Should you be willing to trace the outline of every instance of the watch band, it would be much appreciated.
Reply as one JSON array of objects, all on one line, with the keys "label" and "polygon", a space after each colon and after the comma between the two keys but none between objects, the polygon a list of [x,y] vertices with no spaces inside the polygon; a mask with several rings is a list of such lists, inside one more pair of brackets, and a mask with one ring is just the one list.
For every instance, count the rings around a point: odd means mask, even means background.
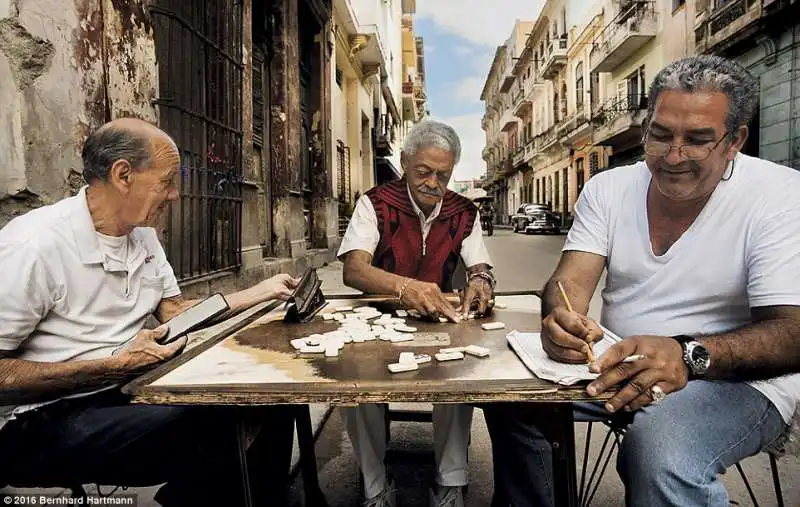
[{"label": "watch band", "polygon": [[687,342],[696,340],[696,338],[688,335],[673,335],[675,336],[671,336],[671,338],[676,340],[677,341],[683,346]]}]

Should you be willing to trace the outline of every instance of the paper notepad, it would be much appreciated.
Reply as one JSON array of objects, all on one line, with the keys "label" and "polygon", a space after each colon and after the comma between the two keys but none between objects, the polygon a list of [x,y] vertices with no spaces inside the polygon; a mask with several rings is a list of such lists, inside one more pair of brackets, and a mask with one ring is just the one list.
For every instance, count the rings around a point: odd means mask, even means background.
[{"label": "paper notepad", "polygon": [[[540,333],[529,333],[512,330],[506,337],[509,345],[515,352],[529,370],[539,378],[565,385],[572,385],[583,380],[591,380],[599,376],[589,371],[587,364],[570,364],[557,362],[549,358],[542,347]],[[614,344],[622,340],[617,335],[601,326],[604,333],[604,338],[593,344],[593,351],[598,358],[603,354]]]}]

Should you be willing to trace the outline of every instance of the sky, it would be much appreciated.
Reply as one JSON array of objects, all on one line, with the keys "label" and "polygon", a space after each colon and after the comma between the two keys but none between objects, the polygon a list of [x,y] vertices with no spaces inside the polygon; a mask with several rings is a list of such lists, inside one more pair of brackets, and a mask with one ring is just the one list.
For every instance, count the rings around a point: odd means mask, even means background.
[{"label": "sky", "polygon": [[485,164],[480,155],[486,141],[480,123],[484,110],[480,95],[497,46],[503,44],[509,38],[516,19],[535,20],[541,7],[542,0],[417,0],[414,24],[415,32],[424,38],[426,87],[431,118],[447,122],[458,131],[462,144],[462,157],[454,172],[453,180],[478,179],[485,171]]}]

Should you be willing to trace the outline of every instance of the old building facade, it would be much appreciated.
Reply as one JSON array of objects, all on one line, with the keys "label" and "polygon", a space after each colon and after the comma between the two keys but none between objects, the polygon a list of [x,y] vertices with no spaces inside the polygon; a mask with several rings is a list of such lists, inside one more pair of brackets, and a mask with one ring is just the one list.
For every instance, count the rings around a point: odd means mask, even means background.
[{"label": "old building facade", "polygon": [[744,151],[800,170],[800,2],[789,0],[704,0],[696,2],[695,37],[698,52],[716,54],[737,60],[759,79],[760,85],[759,106]]},{"label": "old building facade", "polygon": [[[485,185],[503,210],[499,221],[506,221],[520,203],[546,204],[561,215],[564,227],[570,224],[576,201],[586,181],[593,175],[607,168],[630,163],[642,159],[641,124],[648,106],[647,90],[655,73],[668,63],[694,51],[694,40],[690,28],[695,16],[694,3],[668,0],[599,0],[593,3],[574,0],[547,0],[523,42],[515,45],[513,37],[497,50],[497,56],[488,74],[482,97],[487,106],[482,126],[487,134],[487,143],[483,153],[487,166]],[[510,53],[514,64],[510,67],[504,64]],[[497,129],[493,122],[498,115],[502,124]]]},{"label": "old building facade", "polygon": [[[176,140],[182,159],[181,197],[160,230],[169,259],[187,294],[199,294],[241,286],[280,271],[296,272],[332,260],[340,238],[339,214],[346,215],[346,203],[379,181],[376,157],[380,144],[382,115],[395,113],[391,125],[400,125],[401,21],[404,6],[413,15],[413,1],[373,2],[377,9],[389,5],[397,22],[377,32],[358,0],[278,0],[271,2],[136,0],[128,2],[85,0],[65,4],[48,0],[0,1],[0,94],[7,106],[0,111],[4,150],[0,150],[0,227],[16,215],[75,193],[82,186],[80,152],[86,134],[110,119],[132,115],[157,124]],[[346,171],[340,161],[342,153],[357,154]],[[384,52],[377,56],[368,49],[376,45]]]}]

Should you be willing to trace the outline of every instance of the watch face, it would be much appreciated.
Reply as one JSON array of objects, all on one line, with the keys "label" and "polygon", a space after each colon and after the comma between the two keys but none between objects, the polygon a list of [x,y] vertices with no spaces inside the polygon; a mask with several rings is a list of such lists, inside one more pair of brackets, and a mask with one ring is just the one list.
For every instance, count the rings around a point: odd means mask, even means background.
[{"label": "watch face", "polygon": [[693,342],[689,349],[689,353],[692,371],[696,374],[703,374],[708,369],[710,362],[710,357],[706,348],[698,342]]}]

